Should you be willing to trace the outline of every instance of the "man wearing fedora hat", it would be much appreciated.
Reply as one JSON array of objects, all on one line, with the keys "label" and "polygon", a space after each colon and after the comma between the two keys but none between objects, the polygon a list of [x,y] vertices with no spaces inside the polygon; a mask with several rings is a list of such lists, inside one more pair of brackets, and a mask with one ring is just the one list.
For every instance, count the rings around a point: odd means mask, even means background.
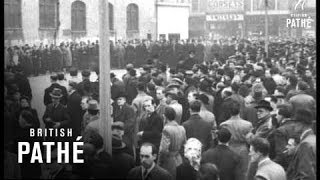
[{"label": "man wearing fedora hat", "polygon": [[111,177],[117,179],[124,179],[127,177],[128,173],[131,169],[135,167],[135,162],[133,156],[128,154],[126,151],[126,145],[118,135],[112,135],[112,166]]},{"label": "man wearing fedora hat", "polygon": [[91,129],[98,130],[99,125],[99,121],[98,121],[100,117],[99,112],[99,106],[98,101],[92,99],[88,101],[88,107],[86,112],[83,117],[82,126],[82,133],[88,131],[86,130]]},{"label": "man wearing fedora hat", "polygon": [[66,107],[60,103],[61,98],[63,97],[61,89],[57,88],[54,88],[50,94],[52,101],[52,103],[48,104],[46,108],[45,112],[43,116],[43,120],[45,124],[46,128],[55,128],[68,127],[70,124],[71,120]]},{"label": "man wearing fedora hat", "polygon": [[58,80],[58,76],[56,75],[52,75],[51,77],[50,75],[51,83],[50,87],[49,87],[45,89],[44,98],[44,103],[46,106],[51,103],[52,103],[52,99],[50,95],[51,92],[56,88],[60,89],[61,91],[62,96],[60,102],[62,103],[60,104],[66,105],[67,103],[67,97],[68,95],[66,87],[62,86],[57,82]]},{"label": "man wearing fedora hat", "polygon": [[130,150],[133,149],[133,144],[134,130],[135,120],[134,122],[135,115],[134,110],[128,103],[127,105],[126,99],[127,95],[126,94],[122,92],[121,94],[120,92],[116,98],[116,102],[112,103],[113,109],[112,117],[114,122],[122,122],[124,126],[123,128],[124,130],[123,140],[126,144]]}]

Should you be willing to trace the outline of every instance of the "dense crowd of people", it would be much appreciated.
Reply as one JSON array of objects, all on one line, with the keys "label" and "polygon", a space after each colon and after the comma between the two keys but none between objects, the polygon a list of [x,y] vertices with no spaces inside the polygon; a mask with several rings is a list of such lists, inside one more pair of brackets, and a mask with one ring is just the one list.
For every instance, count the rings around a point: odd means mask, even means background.
[{"label": "dense crowd of people", "polygon": [[[316,179],[316,48],[315,39],[304,39],[285,41],[279,39],[269,43],[268,55],[264,49],[264,41],[259,41],[234,39],[214,41],[189,41],[185,44],[181,41],[175,43],[159,42],[151,43],[145,40],[135,47],[118,41],[113,48],[118,49],[110,55],[116,59],[110,61],[120,68],[125,66],[127,72],[119,79],[114,73],[110,73],[111,85],[112,156],[104,150],[104,137],[99,130],[100,113],[99,100],[99,78],[94,82],[90,81],[91,70],[85,68],[89,63],[97,61],[98,43],[89,45],[63,44],[59,47],[66,50],[66,57],[59,52],[59,60],[52,51],[59,51],[56,46],[49,47],[16,48],[12,51],[8,49],[11,59],[6,66],[4,92],[5,148],[6,178],[95,178],[141,179],[212,180],[216,179],[225,180],[273,180]],[[24,156],[24,163],[17,165],[17,141],[31,142],[40,141],[73,142],[80,134],[84,142],[83,149],[84,164],[58,164],[56,160],[56,147],[52,151],[52,163],[46,165],[42,169],[39,163],[30,164],[30,156]],[[45,90],[43,103],[46,107],[43,117],[38,117],[37,110],[31,107],[32,93],[27,77],[31,73],[24,64],[29,52],[36,60],[36,67],[43,70],[58,71],[50,77],[52,85]],[[41,119],[47,128],[73,128],[73,137],[37,139],[28,137],[29,128],[39,128]],[[64,66],[70,74],[70,82],[65,81],[64,73],[58,73]],[[53,66],[49,66],[48,56],[40,52],[51,53],[50,60],[55,62]],[[87,56],[79,55],[80,50],[87,52]],[[82,79],[78,79],[78,74],[81,69]],[[22,51],[28,52],[26,56],[21,56]],[[94,69],[99,76],[98,68]]]}]

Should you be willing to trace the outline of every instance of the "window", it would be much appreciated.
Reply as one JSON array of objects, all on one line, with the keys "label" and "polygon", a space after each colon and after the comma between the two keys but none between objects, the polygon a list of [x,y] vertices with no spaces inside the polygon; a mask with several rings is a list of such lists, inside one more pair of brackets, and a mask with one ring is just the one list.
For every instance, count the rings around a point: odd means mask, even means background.
[{"label": "window", "polygon": [[57,24],[57,11],[58,1],[56,0],[39,0],[39,11],[40,9],[39,16],[40,28],[56,28]]},{"label": "window", "polygon": [[21,0],[5,0],[4,4],[5,18],[5,28],[22,28],[21,17]]},{"label": "window", "polygon": [[114,15],[113,17],[114,13],[114,9],[112,4],[110,3],[108,3],[109,7],[108,5],[109,11],[109,30],[114,30],[114,20],[113,22],[114,19]]},{"label": "window", "polygon": [[72,3],[71,8],[71,13],[72,17],[71,18],[71,30],[74,31],[86,31],[86,6],[84,2],[80,1],[76,1]]},{"label": "window", "polygon": [[196,12],[199,11],[199,0],[192,0],[192,12]]},{"label": "window", "polygon": [[139,10],[137,5],[135,4],[129,4],[127,8],[127,30],[130,31],[138,31],[139,29]]}]

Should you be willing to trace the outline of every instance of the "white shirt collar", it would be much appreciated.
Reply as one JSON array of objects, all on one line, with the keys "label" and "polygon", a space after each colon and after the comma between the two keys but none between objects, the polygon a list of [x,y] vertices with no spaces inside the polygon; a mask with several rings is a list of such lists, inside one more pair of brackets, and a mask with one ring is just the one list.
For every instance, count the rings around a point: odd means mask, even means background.
[{"label": "white shirt collar", "polygon": [[263,159],[258,163],[258,167],[259,166],[264,162],[270,160],[270,159],[271,158],[267,157]]}]

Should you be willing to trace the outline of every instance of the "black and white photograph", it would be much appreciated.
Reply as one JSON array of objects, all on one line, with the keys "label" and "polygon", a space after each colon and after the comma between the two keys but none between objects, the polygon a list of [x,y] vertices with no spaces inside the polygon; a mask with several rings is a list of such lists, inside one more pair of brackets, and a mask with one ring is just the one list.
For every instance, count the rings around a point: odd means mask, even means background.
[{"label": "black and white photograph", "polygon": [[316,80],[317,76],[316,0],[4,0],[4,21],[3,138],[3,179],[116,179],[139,180],[316,180],[317,174],[316,136],[317,102]]}]

